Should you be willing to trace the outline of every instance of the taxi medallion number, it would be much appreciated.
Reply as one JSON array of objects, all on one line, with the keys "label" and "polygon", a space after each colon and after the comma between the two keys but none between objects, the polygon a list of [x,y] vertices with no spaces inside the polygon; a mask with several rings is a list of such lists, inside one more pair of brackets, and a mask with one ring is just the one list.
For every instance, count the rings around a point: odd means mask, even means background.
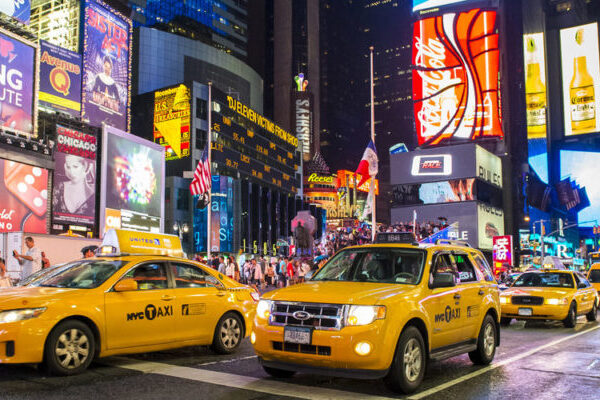
[{"label": "taxi medallion number", "polygon": [[530,308],[519,308],[518,313],[518,315],[525,316],[529,316],[533,315],[532,309]]},{"label": "taxi medallion number", "polygon": [[290,343],[303,344],[311,344],[312,328],[294,327],[284,327],[284,342]]}]

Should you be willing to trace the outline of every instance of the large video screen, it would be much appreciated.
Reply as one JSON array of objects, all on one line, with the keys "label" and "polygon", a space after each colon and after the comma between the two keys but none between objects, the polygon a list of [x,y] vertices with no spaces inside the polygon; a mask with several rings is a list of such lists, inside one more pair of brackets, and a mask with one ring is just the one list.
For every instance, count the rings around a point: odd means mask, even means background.
[{"label": "large video screen", "polygon": [[105,126],[103,140],[103,162],[102,177],[103,205],[106,209],[103,222],[106,227],[117,227],[147,231],[158,232],[161,228],[164,205],[164,188],[165,170],[164,147],[111,127]]},{"label": "large video screen", "polygon": [[463,3],[470,0],[413,0],[413,12],[420,11],[428,9],[440,7],[458,3]]},{"label": "large video screen", "polygon": [[496,12],[474,9],[467,12],[449,13],[442,16],[428,18],[415,22],[413,44],[413,90],[414,112],[419,146],[429,146],[494,137],[503,138],[499,107],[499,60],[498,33],[496,23]]},{"label": "large video screen", "polygon": [[524,34],[523,39],[525,66],[525,89],[528,139],[546,138],[547,106],[546,75],[546,71],[544,37],[543,33]]},{"label": "large video screen", "polygon": [[83,62],[84,70],[82,93],[82,117],[93,125],[100,126],[104,123],[122,130],[129,130],[129,115],[131,76],[130,72],[131,64],[131,49],[132,21],[98,0],[86,0],[85,13]]},{"label": "large video screen", "polygon": [[40,41],[41,50],[40,65],[40,85],[39,98],[40,104],[58,111],[65,112],[75,117],[79,116],[81,112],[81,78],[82,60],[79,54],[44,41]]},{"label": "large video screen", "polygon": [[564,150],[560,150],[560,172],[561,180],[568,178],[585,188],[591,205],[579,212],[578,217],[579,223],[593,221],[582,225],[587,226],[597,225],[600,214],[600,181],[598,178],[598,170],[597,166],[600,165],[600,151],[595,152]]},{"label": "large video screen", "polygon": [[565,136],[590,133],[600,131],[600,69],[598,37],[598,28],[597,23],[593,23],[560,30],[562,69],[563,100],[564,110]]},{"label": "large video screen", "polygon": [[0,29],[0,126],[4,129],[19,134],[30,136],[35,134],[34,122],[36,117],[35,112],[34,96],[37,79],[35,71],[35,55],[36,51],[35,46],[18,39],[10,33]]}]

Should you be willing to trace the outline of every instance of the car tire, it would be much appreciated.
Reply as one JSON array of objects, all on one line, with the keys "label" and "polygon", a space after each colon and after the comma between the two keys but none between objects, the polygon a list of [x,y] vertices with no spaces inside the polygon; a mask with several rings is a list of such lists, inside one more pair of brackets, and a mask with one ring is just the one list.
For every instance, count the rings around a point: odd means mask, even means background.
[{"label": "car tire", "polygon": [[512,318],[506,317],[501,317],[501,321],[500,322],[501,326],[505,326],[503,327],[509,326],[512,321]]},{"label": "car tire", "polygon": [[213,351],[219,354],[230,354],[234,352],[240,344],[244,336],[242,321],[238,315],[232,312],[228,312],[221,317],[216,326],[211,347]]},{"label": "car tire", "polygon": [[275,378],[291,378],[296,372],[297,371],[285,370],[276,368],[268,367],[263,365],[263,367],[264,371],[268,373],[271,376]]},{"label": "car tire", "polygon": [[95,341],[93,333],[89,326],[82,322],[77,320],[68,320],[57,325],[50,333],[45,343],[43,364],[47,372],[53,375],[64,376],[75,375],[80,373],[87,369],[94,357],[95,353]]},{"label": "car tire", "polygon": [[386,384],[391,390],[408,394],[414,392],[419,386],[423,379],[426,368],[426,351],[424,341],[420,331],[415,326],[408,326],[402,333],[398,341],[395,353],[390,370],[384,380]]},{"label": "car tire", "polygon": [[570,307],[568,313],[567,317],[563,320],[563,325],[567,328],[573,328],[576,326],[577,316],[577,310],[575,302],[572,302]]},{"label": "car tire", "polygon": [[470,360],[477,365],[487,365],[491,363],[495,355],[497,339],[496,334],[497,336],[496,322],[492,315],[488,314],[484,318],[477,341],[477,349],[468,353]]},{"label": "car tire", "polygon": [[592,310],[586,314],[586,317],[587,321],[592,322],[597,320],[597,303],[594,303]]}]

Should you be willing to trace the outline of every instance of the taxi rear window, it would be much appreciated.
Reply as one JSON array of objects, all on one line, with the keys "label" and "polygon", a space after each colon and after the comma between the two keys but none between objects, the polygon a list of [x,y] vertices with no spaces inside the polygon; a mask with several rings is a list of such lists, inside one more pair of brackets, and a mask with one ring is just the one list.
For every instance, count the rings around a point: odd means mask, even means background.
[{"label": "taxi rear window", "polygon": [[92,260],[88,261],[79,261],[63,266],[59,272],[50,275],[35,282],[34,286],[85,289],[92,289],[101,285],[123,266],[127,263],[126,262],[117,260]]},{"label": "taxi rear window", "polygon": [[588,280],[593,283],[600,283],[600,269],[595,269],[591,271],[589,275]]}]

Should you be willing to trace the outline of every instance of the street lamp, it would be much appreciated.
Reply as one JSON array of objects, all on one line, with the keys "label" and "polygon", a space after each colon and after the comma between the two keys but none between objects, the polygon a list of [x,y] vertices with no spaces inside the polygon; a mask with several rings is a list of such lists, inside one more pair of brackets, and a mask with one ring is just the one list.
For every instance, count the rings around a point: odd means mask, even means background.
[{"label": "street lamp", "polygon": [[173,231],[177,233],[178,233],[179,238],[182,242],[184,233],[187,234],[189,231],[189,227],[187,223],[182,223],[178,221],[176,221],[173,226]]}]

